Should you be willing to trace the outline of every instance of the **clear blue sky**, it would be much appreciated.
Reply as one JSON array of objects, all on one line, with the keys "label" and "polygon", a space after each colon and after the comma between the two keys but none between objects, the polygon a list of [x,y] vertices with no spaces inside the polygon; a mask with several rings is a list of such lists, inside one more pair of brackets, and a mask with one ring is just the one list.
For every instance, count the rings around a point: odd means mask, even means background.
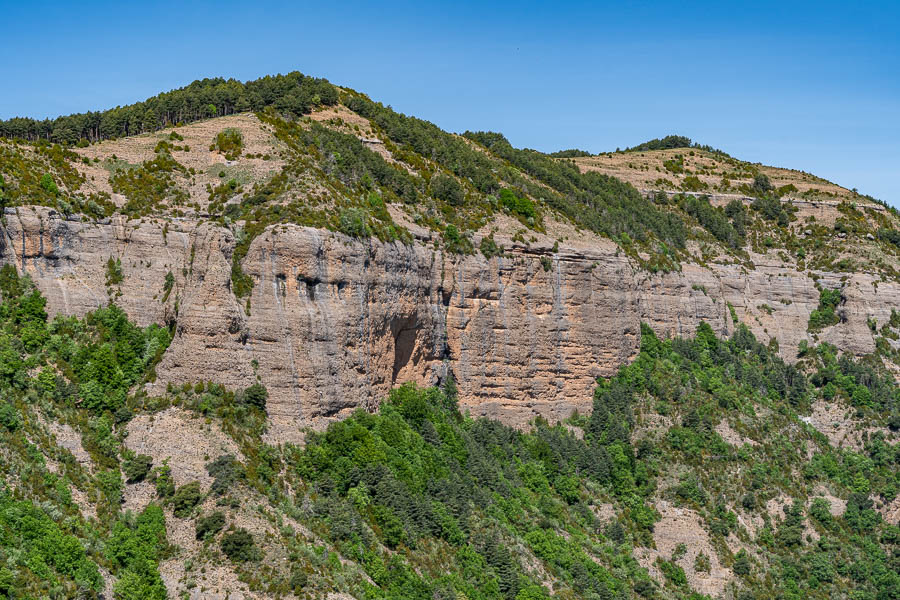
[{"label": "clear blue sky", "polygon": [[17,115],[43,117],[127,104],[209,75],[250,79],[269,73],[297,70],[355,88],[406,113],[425,118],[448,130],[487,129],[503,132],[514,144],[548,151],[576,146],[593,152],[623,147],[671,133],[683,134],[748,160],[807,170],[900,206],[900,6],[899,2],[728,2],[490,3],[480,2],[268,2],[263,0],[180,3],[18,2],[0,0],[3,25],[0,37],[0,119]]}]

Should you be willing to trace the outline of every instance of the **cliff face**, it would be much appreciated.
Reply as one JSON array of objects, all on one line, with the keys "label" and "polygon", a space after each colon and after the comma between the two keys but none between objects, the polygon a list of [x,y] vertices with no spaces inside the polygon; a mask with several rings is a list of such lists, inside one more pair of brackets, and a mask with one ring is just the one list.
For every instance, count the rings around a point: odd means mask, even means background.
[{"label": "cliff face", "polygon": [[[492,259],[446,255],[428,245],[353,241],[337,233],[294,226],[276,226],[254,240],[242,267],[256,282],[248,305],[229,290],[233,236],[227,229],[191,221],[128,221],[119,217],[100,224],[65,218],[45,208],[8,210],[0,244],[0,260],[30,274],[49,301],[49,313],[81,314],[114,299],[138,324],[177,322],[176,336],[158,368],[157,392],[169,382],[217,381],[238,389],[258,378],[270,389],[271,438],[280,441],[295,440],[302,425],[319,426],[360,406],[372,407],[392,386],[408,380],[427,385],[452,372],[458,382],[462,407],[521,425],[538,413],[554,420],[590,408],[595,378],[611,374],[638,351],[640,321],[648,322],[660,335],[688,334],[703,320],[724,336],[734,328],[729,307],[763,340],[775,336],[787,358],[807,335],[808,314],[818,305],[819,293],[810,275],[785,266],[778,260],[755,255],[753,271],[737,265],[684,266],[682,272],[655,276],[639,270],[608,241],[600,240],[589,251],[561,247],[558,251],[518,248]],[[818,274],[820,286],[843,288],[842,322],[821,332],[820,339],[859,355],[875,350],[867,318],[888,321],[892,307],[900,304],[900,286],[866,274]],[[107,260],[121,259],[122,282],[107,280]],[[168,272],[176,281],[167,296],[164,287]]]}]

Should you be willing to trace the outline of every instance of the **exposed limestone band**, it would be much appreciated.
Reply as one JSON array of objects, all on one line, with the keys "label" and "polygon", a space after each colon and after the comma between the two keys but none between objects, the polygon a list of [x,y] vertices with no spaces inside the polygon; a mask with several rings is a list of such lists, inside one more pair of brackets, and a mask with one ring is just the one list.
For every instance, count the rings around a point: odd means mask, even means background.
[{"label": "exposed limestone band", "polygon": [[[303,425],[319,426],[360,406],[371,408],[396,382],[434,383],[451,371],[458,382],[462,408],[522,426],[538,413],[554,421],[576,410],[587,411],[597,375],[610,375],[637,352],[641,320],[663,335],[690,335],[701,320],[723,336],[734,328],[728,304],[759,338],[777,337],[784,357],[792,358],[800,341],[806,338],[810,312],[818,306],[819,293],[810,274],[783,267],[779,260],[754,254],[755,271],[737,264],[701,266],[686,263],[680,273],[653,275],[638,270],[607,241],[589,253],[563,246],[557,251],[514,247],[501,257],[448,255],[423,244],[360,242],[332,232],[290,225],[276,225],[253,241],[242,267],[255,281],[249,309],[229,291],[233,233],[215,224],[155,219],[131,221],[119,216],[97,223],[62,217],[46,208],[21,207],[7,212],[0,242],[0,262],[13,263],[31,275],[49,301],[48,313],[82,314],[113,299],[139,324],[178,322],[175,338],[158,369],[157,390],[165,384],[213,380],[238,389],[259,375],[271,394],[268,405],[273,435],[286,442]],[[843,288],[842,322],[820,333],[820,338],[856,355],[874,351],[874,343],[866,318],[888,321],[892,307],[900,306],[900,286],[866,273],[840,274],[820,273],[819,285]],[[104,275],[108,258],[120,258],[124,281],[108,289]],[[174,289],[163,302],[166,274],[174,275]],[[552,268],[545,271],[538,257],[552,254]]]}]

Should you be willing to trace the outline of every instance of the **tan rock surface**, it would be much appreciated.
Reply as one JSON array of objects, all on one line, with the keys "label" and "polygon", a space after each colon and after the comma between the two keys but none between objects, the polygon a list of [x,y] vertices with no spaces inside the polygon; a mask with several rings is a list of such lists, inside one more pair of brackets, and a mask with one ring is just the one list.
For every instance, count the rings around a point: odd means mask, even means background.
[{"label": "tan rock surface", "polygon": [[[373,408],[392,386],[408,380],[431,385],[451,371],[459,383],[461,407],[523,426],[537,413],[556,420],[576,409],[588,412],[596,377],[610,375],[637,353],[641,320],[650,324],[661,336],[690,335],[701,320],[723,335],[734,330],[728,304],[762,341],[777,336],[783,356],[792,359],[801,340],[811,340],[806,331],[809,314],[819,304],[814,279],[768,256],[754,256],[755,270],[735,264],[685,265],[680,273],[652,274],[639,270],[607,240],[558,249],[517,247],[496,258],[447,256],[428,245],[353,241],[337,233],[290,225],[274,226],[254,240],[242,266],[255,282],[249,306],[230,292],[232,232],[215,224],[147,219],[132,222],[119,217],[98,223],[62,218],[50,209],[22,207],[7,212],[0,244],[0,262],[9,262],[31,275],[49,301],[49,313],[81,314],[115,299],[138,324],[177,322],[175,338],[158,369],[157,392],[168,382],[218,381],[234,388],[246,387],[258,377],[270,390],[271,441],[299,441],[301,426],[320,426],[359,407]],[[888,322],[891,308],[900,305],[900,285],[858,272],[843,282],[847,302],[839,308],[845,321],[824,331],[819,337],[855,354],[871,353],[875,346],[866,318]],[[124,281],[108,289],[105,264],[111,256],[121,258]],[[820,285],[841,286],[841,274],[820,273]],[[175,277],[175,287],[163,303],[163,284],[168,271]],[[539,258],[551,256],[551,268],[545,271]]]},{"label": "tan rock surface", "polygon": [[[656,507],[662,517],[654,526],[653,538],[656,548],[640,548],[635,550],[635,557],[660,583],[665,579],[655,563],[657,558],[670,560],[680,544],[684,544],[686,551],[676,562],[684,571],[691,589],[701,593],[717,597],[723,593],[728,583],[733,577],[731,570],[720,563],[719,558],[699,515],[691,509],[676,507],[665,501],[659,501]],[[696,558],[702,552],[710,559],[710,572],[696,571],[694,567]]]},{"label": "tan rock surface", "polygon": [[229,454],[239,456],[240,452],[233,440],[222,432],[218,425],[213,423],[207,424],[203,418],[179,408],[170,408],[155,414],[141,414],[128,423],[127,430],[126,446],[137,454],[147,454],[154,458],[154,465],[158,466],[167,458],[176,487],[197,480],[204,488],[208,488],[213,480],[206,471],[205,465],[222,455]]}]

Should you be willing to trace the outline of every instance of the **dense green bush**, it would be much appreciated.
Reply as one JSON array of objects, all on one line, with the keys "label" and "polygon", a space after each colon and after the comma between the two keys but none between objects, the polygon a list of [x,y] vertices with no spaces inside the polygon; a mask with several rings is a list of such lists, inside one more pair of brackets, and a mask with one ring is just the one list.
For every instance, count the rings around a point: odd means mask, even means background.
[{"label": "dense green bush", "polygon": [[14,406],[7,402],[2,402],[0,405],[0,424],[9,431],[14,431],[19,427],[20,423],[18,414]]},{"label": "dense green bush", "polygon": [[228,532],[222,537],[221,546],[223,552],[231,561],[238,562],[255,561],[260,559],[261,555],[259,550],[256,546],[252,536],[246,529],[240,528]]},{"label": "dense green bush", "polygon": [[195,525],[196,538],[199,540],[205,540],[215,536],[220,531],[224,528],[225,522],[225,515],[219,510],[208,515],[198,518]]},{"label": "dense green bush", "polygon": [[840,321],[836,309],[843,299],[841,290],[822,288],[820,291],[819,303],[817,308],[811,312],[808,322],[808,331],[815,332],[836,324]]},{"label": "dense green bush", "polygon": [[203,493],[199,483],[195,481],[186,484],[177,488],[172,498],[172,506],[175,516],[182,518],[189,517],[195,506],[200,503],[203,497]]},{"label": "dense green bush", "polygon": [[365,238],[371,235],[368,223],[368,215],[363,209],[357,208],[349,208],[342,211],[339,218],[339,223],[338,230],[342,233],[355,238]]},{"label": "dense green bush", "polygon": [[453,206],[461,206],[465,199],[465,192],[461,185],[453,177],[442,174],[438,174],[431,179],[430,186],[431,195]]},{"label": "dense green bush", "polygon": [[144,480],[149,473],[153,463],[152,457],[143,454],[139,454],[125,461],[123,467],[128,483],[136,483]]},{"label": "dense green bush", "polygon": [[52,177],[49,173],[45,173],[41,178],[40,183],[41,187],[48,193],[54,196],[59,194],[59,189]]},{"label": "dense green bush", "polygon": [[459,230],[454,224],[449,224],[444,228],[443,237],[446,250],[451,253],[458,254],[469,254],[474,250],[470,239],[459,231]]},{"label": "dense green bush", "polygon": [[878,239],[885,241],[895,246],[900,247],[900,232],[894,229],[886,228],[880,228],[877,233]]},{"label": "dense green bush", "polygon": [[785,227],[790,223],[791,217],[786,208],[778,197],[767,195],[763,195],[754,199],[751,205],[753,209],[761,214],[764,219],[775,222],[780,226]]},{"label": "dense green bush", "polygon": [[174,480],[171,474],[171,469],[165,460],[163,464],[151,470],[149,480],[154,486],[158,497],[163,500],[167,500],[173,496],[175,492],[175,485]]},{"label": "dense green bush", "polygon": [[479,249],[482,253],[484,257],[489,259],[495,256],[501,255],[504,251],[497,244],[492,235],[483,236],[479,245]]},{"label": "dense green bush", "polygon": [[760,196],[764,196],[772,192],[774,188],[771,183],[767,175],[758,172],[754,177],[752,184],[752,188],[756,195]]},{"label": "dense green bush", "polygon": [[106,283],[107,287],[120,284],[123,280],[123,275],[121,267],[121,259],[118,258],[114,259],[111,256],[106,263]]},{"label": "dense green bush", "polygon": [[226,128],[217,134],[213,144],[210,146],[210,150],[215,150],[225,155],[226,160],[235,160],[241,155],[243,148],[243,136],[240,130],[233,128]]},{"label": "dense green bush", "polygon": [[501,205],[507,210],[515,216],[523,218],[527,222],[530,218],[532,226],[537,216],[537,212],[532,201],[525,197],[517,195],[513,189],[505,188],[500,191],[499,197]]},{"label": "dense green bush", "polygon": [[682,190],[697,192],[708,189],[708,185],[695,175],[687,175],[682,181]]},{"label": "dense green bush", "polygon": [[220,456],[206,465],[206,469],[209,475],[214,478],[210,491],[215,495],[220,496],[228,492],[235,483],[244,477],[244,469],[232,454],[228,454]]},{"label": "dense green bush", "polygon": [[268,397],[268,392],[266,387],[259,383],[255,383],[244,390],[240,397],[240,401],[254,407],[265,410]]}]

